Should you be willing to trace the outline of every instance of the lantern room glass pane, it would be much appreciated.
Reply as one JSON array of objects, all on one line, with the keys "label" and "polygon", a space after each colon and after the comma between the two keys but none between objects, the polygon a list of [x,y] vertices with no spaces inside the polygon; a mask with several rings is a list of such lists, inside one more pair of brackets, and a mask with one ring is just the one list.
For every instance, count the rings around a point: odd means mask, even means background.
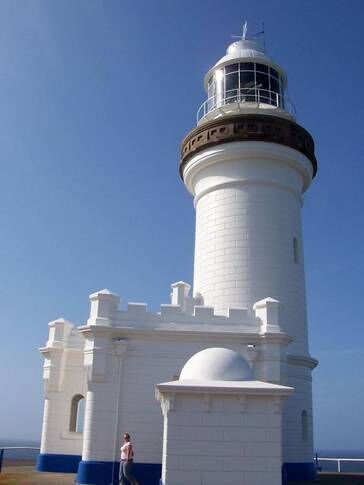
[{"label": "lantern room glass pane", "polygon": [[279,79],[279,75],[277,71],[275,69],[271,68],[270,69],[270,75],[273,76],[277,79]]},{"label": "lantern room glass pane", "polygon": [[232,64],[225,66],[225,72],[226,74],[236,72],[238,72],[239,68],[239,64],[235,63],[236,64]]},{"label": "lantern room glass pane", "polygon": [[250,88],[254,87],[255,83],[255,77],[254,72],[246,71],[241,71],[240,74],[240,87],[241,89]]},{"label": "lantern room glass pane", "polygon": [[256,75],[256,84],[257,88],[265,90],[269,90],[269,79],[268,75],[257,72]]},{"label": "lantern room glass pane", "polygon": [[269,78],[267,74],[262,74],[264,73],[257,72],[256,75],[256,87],[257,91],[258,101],[262,103],[270,104],[271,100],[270,99],[269,82]]},{"label": "lantern room glass pane", "polygon": [[237,72],[226,75],[225,80],[225,94],[226,102],[229,103],[236,102],[239,88],[239,74]]},{"label": "lantern room glass pane", "polygon": [[255,66],[254,63],[244,62],[242,63],[240,63],[240,70],[243,71],[253,71],[255,70]]},{"label": "lantern room glass pane", "polygon": [[270,79],[270,87],[271,91],[276,92],[274,93],[278,93],[280,92],[279,85],[279,81],[272,77]]},{"label": "lantern room glass pane", "polygon": [[259,72],[268,74],[268,66],[261,64],[256,64],[256,71]]},{"label": "lantern room glass pane", "polygon": [[238,89],[239,85],[239,78],[238,73],[233,73],[226,76],[225,84],[226,92],[230,91],[231,90]]}]

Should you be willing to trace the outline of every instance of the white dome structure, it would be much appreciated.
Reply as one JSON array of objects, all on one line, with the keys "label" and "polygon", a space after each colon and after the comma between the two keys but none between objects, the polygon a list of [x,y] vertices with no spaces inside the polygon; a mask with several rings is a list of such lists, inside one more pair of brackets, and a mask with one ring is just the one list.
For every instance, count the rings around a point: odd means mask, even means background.
[{"label": "white dome structure", "polygon": [[252,370],[244,358],[236,352],[232,350],[224,348],[209,348],[195,354],[187,361],[182,370],[179,380],[198,380],[221,381],[248,381],[254,379]]}]

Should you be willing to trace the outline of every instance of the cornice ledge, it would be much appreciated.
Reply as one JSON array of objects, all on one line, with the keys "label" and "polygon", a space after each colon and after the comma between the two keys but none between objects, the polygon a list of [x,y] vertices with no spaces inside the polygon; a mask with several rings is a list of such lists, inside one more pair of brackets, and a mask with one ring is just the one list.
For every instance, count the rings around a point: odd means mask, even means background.
[{"label": "cornice ledge", "polygon": [[288,365],[289,364],[300,365],[300,366],[309,367],[310,369],[314,369],[318,364],[320,362],[316,359],[309,356],[304,356],[293,354],[287,354],[286,356]]}]

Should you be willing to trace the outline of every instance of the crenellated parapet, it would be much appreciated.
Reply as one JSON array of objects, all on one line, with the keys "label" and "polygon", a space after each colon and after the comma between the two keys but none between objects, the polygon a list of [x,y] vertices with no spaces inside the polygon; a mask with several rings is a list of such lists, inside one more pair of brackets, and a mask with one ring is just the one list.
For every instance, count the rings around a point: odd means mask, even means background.
[{"label": "crenellated parapet", "polygon": [[91,307],[90,316],[85,326],[100,326],[130,328],[137,330],[147,329],[162,330],[171,329],[175,330],[214,331],[234,331],[251,334],[255,333],[259,335],[268,334],[282,334],[279,321],[280,302],[271,298],[264,299],[256,303],[252,309],[244,308],[228,308],[226,315],[216,314],[213,307],[204,305],[201,295],[190,297],[190,284],[180,281],[171,285],[171,304],[161,304],[159,312],[149,312],[146,303],[140,303],[128,302],[125,310],[119,310],[120,297],[106,289],[90,295]]}]

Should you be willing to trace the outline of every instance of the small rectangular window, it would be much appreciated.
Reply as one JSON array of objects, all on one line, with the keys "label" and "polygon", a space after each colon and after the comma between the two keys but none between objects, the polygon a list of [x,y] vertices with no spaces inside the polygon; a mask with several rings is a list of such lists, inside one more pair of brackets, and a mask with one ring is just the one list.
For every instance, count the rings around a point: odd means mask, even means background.
[{"label": "small rectangular window", "polygon": [[299,243],[297,238],[295,236],[293,239],[293,255],[295,265],[300,263],[300,258]]}]

